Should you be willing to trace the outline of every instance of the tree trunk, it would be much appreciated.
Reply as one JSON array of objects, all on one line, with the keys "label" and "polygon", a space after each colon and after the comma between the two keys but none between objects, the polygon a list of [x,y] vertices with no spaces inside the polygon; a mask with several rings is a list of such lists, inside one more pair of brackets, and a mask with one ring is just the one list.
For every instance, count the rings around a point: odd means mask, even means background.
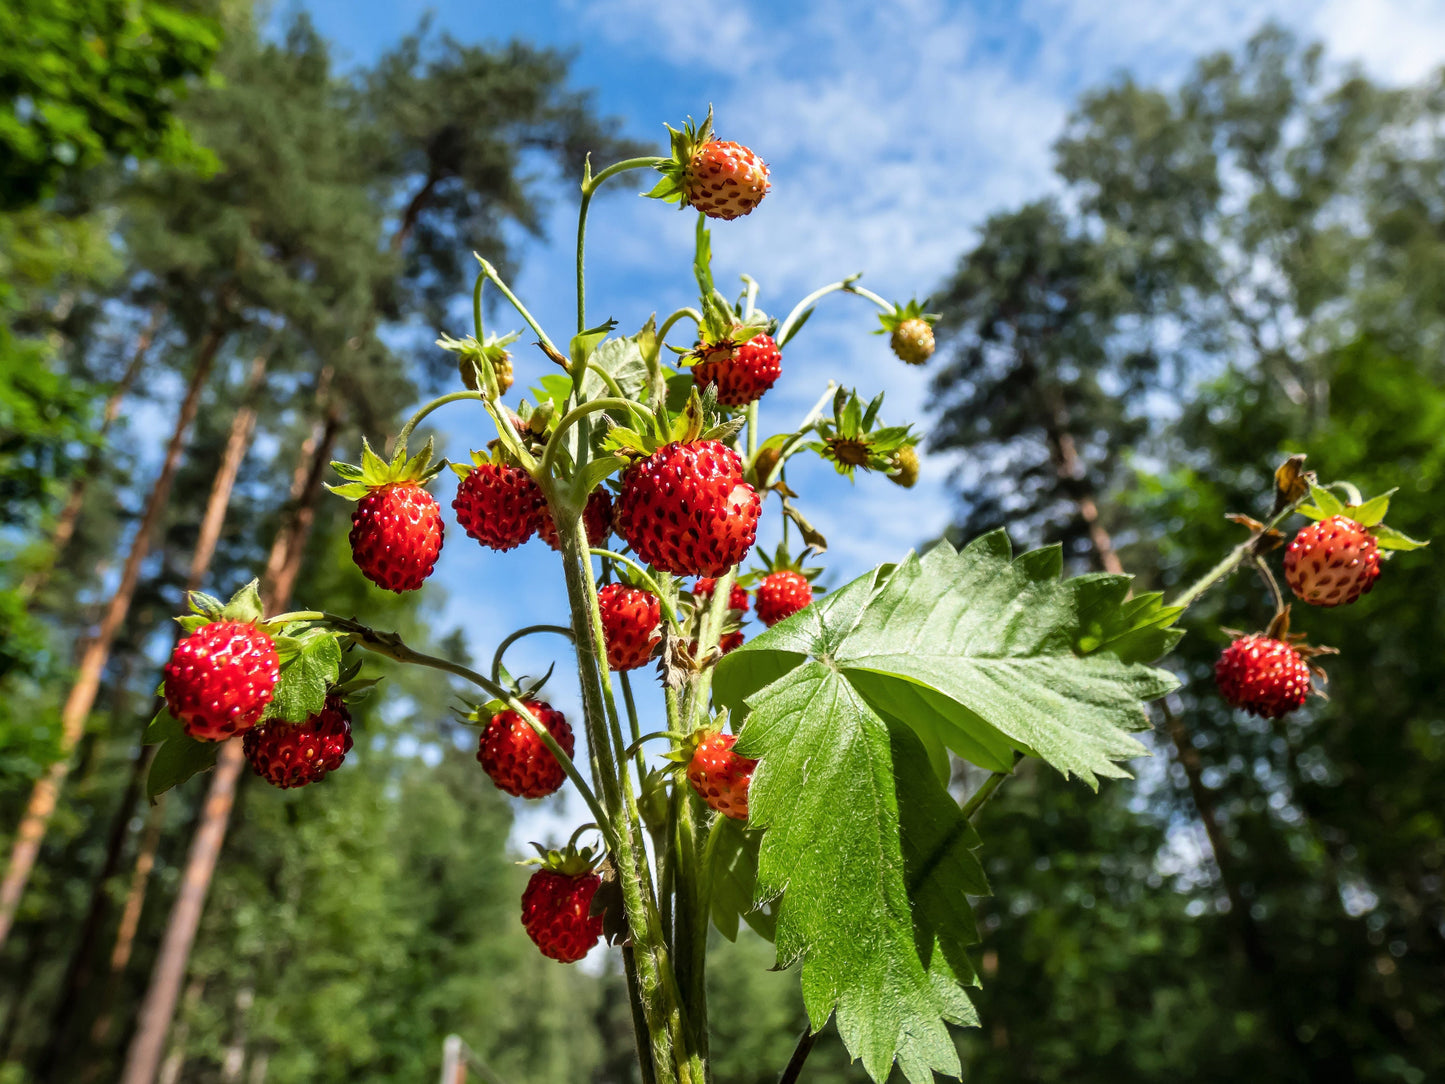
[{"label": "tree trunk", "polygon": [[[223,744],[211,780],[199,826],[191,845],[181,882],[140,1013],[137,1030],[127,1054],[121,1084],[153,1084],[208,891],[223,844],[244,759],[239,736]],[[314,515],[314,506],[339,426],[339,414],[333,409],[312,442],[292,481],[296,499],[289,521],[277,532],[267,564],[268,576],[263,591],[266,612],[273,613],[288,605]]]},{"label": "tree trunk", "polygon": [[430,174],[423,185],[407,204],[397,229],[391,239],[391,248],[393,252],[400,252],[415,226],[416,222],[430,199],[440,178],[434,174]]},{"label": "tree trunk", "polygon": [[[135,804],[153,756],[153,749],[138,743],[130,779],[113,816],[104,860],[92,886],[90,901],[54,1006],[46,1047],[37,1063],[37,1074],[43,1079],[51,1078],[65,1052],[72,1048],[69,1039],[71,1022],[80,1005],[81,994],[90,984],[92,960],[109,901],[108,885],[119,866]],[[214,478],[192,556],[186,588],[187,592],[199,589],[210,566],[241,465],[251,440],[256,418],[254,402],[263,384],[270,354],[269,348],[255,357]],[[150,715],[160,709],[157,703]]]},{"label": "tree trunk", "polygon": [[28,574],[19,586],[20,599],[28,603],[43,588],[74,535],[88,485],[101,466],[105,452],[103,441],[119,415],[121,404],[144,367],[144,362],[164,316],[164,309],[159,305],[151,309],[149,321],[138,336],[131,362],[107,399],[98,436],[102,442],[87,458],[85,469],[73,482],[66,502],[58,519],[42,565]]},{"label": "tree trunk", "polygon": [[1084,488],[1075,499],[1076,508],[1088,532],[1092,548],[1104,572],[1123,575],[1123,568],[1114,548],[1111,537],[1100,521],[1098,508],[1093,496],[1092,486],[1087,485],[1083,476],[1075,442],[1067,427],[1067,419],[1060,410],[1055,411],[1055,422],[1048,428],[1047,438],[1057,474],[1062,481],[1079,483]]},{"label": "tree trunk", "polygon": [[102,675],[113,641],[128,613],[153,534],[163,512],[207,378],[225,334],[221,327],[213,327],[202,341],[188,387],[167,448],[162,468],[149,494],[116,591],[108,603],[96,634],[84,647],[75,681],[61,713],[60,756],[34,785],[0,889],[0,946],[6,938],[70,767],[70,757],[80,737],[99,690]]}]

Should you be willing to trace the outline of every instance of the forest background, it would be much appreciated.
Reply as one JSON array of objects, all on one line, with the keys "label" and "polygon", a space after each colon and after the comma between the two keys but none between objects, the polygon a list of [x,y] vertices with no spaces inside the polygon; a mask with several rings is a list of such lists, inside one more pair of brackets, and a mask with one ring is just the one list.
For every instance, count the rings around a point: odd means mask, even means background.
[{"label": "forest background", "polygon": [[[581,157],[618,158],[714,102],[724,137],[746,139],[773,165],[775,193],[748,221],[715,232],[720,281],[747,269],[781,310],[813,284],[859,270],[887,296],[932,295],[941,349],[925,373],[903,369],[845,297],[818,312],[763,410],[801,414],[827,379],[888,386],[890,410],[929,434],[918,488],[800,473],[837,582],[945,533],[964,539],[1006,522],[1018,545],[1061,540],[1076,570],[1118,563],[1153,588],[1193,578],[1239,536],[1225,512],[1258,512],[1269,471],[1289,452],[1370,492],[1398,484],[1391,522],[1414,537],[1440,537],[1445,447],[1445,15],[1425,3],[1301,5],[1027,5],[737,6],[702,29],[645,0],[531,6],[526,13],[445,4],[420,28],[395,6],[20,1],[0,13],[0,846],[0,1081],[115,1080],[138,1042],[159,1042],[163,1081],[414,1081],[437,1071],[443,1036],[458,1032],[505,1081],[628,1080],[631,1038],[618,976],[604,954],[570,969],[539,958],[517,922],[523,848],[583,818],[563,800],[523,811],[483,780],[454,690],[394,673],[358,721],[357,749],[334,779],[293,794],[242,777],[226,795],[201,777],[148,806],[139,740],[186,585],[225,594],[263,567],[299,593],[462,658],[486,656],[510,628],[565,612],[551,553],[538,543],[499,558],[454,532],[422,597],[384,598],[350,567],[345,503],[317,492],[327,459],[394,432],[420,397],[456,379],[435,336],[464,326],[472,249],[503,265],[541,320],[566,324],[570,218]],[[1388,569],[1374,593],[1331,621],[1330,698],[1275,726],[1226,711],[1207,677],[1226,626],[1262,626],[1260,592],[1244,579],[1209,602],[1173,661],[1186,685],[1159,713],[1150,759],[1094,797],[1032,768],[979,819],[996,896],[983,902],[981,1031],[958,1033],[970,1080],[1427,1081],[1445,1076],[1445,713],[1438,695],[1445,573],[1424,554]],[[686,302],[690,223],[618,193],[595,213],[593,308],[633,325]],[[713,967],[719,1080],[771,1081],[803,1024],[794,978],[770,972],[771,948],[745,930]],[[808,1067],[813,1080],[864,1080],[826,1040]],[[462,444],[482,418],[460,406],[437,430]],[[203,910],[183,889],[188,864],[210,883]],[[168,986],[177,1004],[164,1020],[140,1014]],[[522,349],[523,384],[548,363]],[[565,712],[576,698],[560,680],[549,693]]]}]

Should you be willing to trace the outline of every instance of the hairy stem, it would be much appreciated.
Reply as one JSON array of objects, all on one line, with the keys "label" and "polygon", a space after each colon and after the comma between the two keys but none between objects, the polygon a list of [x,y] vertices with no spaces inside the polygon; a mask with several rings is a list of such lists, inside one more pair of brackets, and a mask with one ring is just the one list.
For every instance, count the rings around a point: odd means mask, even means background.
[{"label": "hairy stem", "polygon": [[432,400],[423,406],[410,418],[397,435],[393,443],[393,449],[405,447],[408,438],[417,425],[430,414],[441,407],[452,402],[468,400],[485,400],[485,395],[478,391],[464,390],[447,394]]},{"label": "hairy stem", "polygon": [[1296,501],[1287,505],[1246,540],[1233,548],[1227,556],[1207,572],[1198,580],[1174,599],[1170,605],[1187,608],[1200,598],[1209,588],[1229,576],[1247,559],[1257,554],[1260,541],[1267,537],[1272,529],[1294,512],[1300,501]]},{"label": "hairy stem", "polygon": [[571,628],[545,624],[539,624],[526,627],[513,632],[501,642],[495,652],[491,669],[491,680],[499,683],[503,659],[506,649],[519,640],[529,635],[544,633],[550,633],[562,636],[575,644],[575,635]]}]

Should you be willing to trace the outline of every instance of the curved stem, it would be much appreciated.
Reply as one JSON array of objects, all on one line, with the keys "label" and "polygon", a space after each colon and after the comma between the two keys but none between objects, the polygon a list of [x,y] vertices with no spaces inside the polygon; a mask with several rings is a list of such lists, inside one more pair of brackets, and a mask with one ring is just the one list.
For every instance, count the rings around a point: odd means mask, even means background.
[{"label": "curved stem", "polygon": [[641,408],[635,402],[621,397],[604,397],[585,402],[576,407],[563,416],[544,449],[540,465],[540,473],[545,477],[550,477],[557,453],[563,442],[562,438],[568,429],[582,419],[599,411],[620,409],[636,412]]},{"label": "curved stem", "polygon": [[587,327],[585,313],[585,242],[587,219],[592,195],[604,181],[627,170],[654,167],[669,160],[665,158],[649,156],[621,161],[606,168],[594,177],[589,174],[584,180],[581,186],[582,195],[579,210],[576,261],[577,328],[580,334]]},{"label": "curved stem", "polygon": [[643,586],[658,598],[661,610],[671,626],[678,627],[679,622],[671,602],[665,595],[655,579],[647,572],[646,568],[633,559],[606,549],[592,547],[588,552],[594,556],[612,560],[624,565],[633,571],[642,582]]},{"label": "curved stem", "polygon": [[839,291],[862,292],[852,284],[861,276],[861,272],[814,291],[798,302],[781,324],[775,337],[777,343],[782,346],[790,339],[793,329],[804,313],[816,302],[830,293]]},{"label": "curved stem", "polygon": [[[820,415],[826,404],[835,396],[837,389],[836,383],[830,380],[823,394],[799,424],[795,433],[780,450],[778,458],[767,478],[759,478],[759,489],[766,489],[771,485],[772,479],[780,474],[788,458],[801,449],[810,428]],[[784,530],[787,531],[787,520],[784,519]]]},{"label": "curved stem", "polygon": [[479,343],[484,342],[484,333],[482,311],[482,295],[487,276],[484,272],[478,274],[474,287],[473,296],[474,334]]},{"label": "curved stem", "polygon": [[627,398],[626,393],[611,374],[602,369],[596,362],[589,359],[586,366],[591,370],[601,379],[613,396],[621,398]]},{"label": "curved stem", "polygon": [[[489,261],[474,252],[474,256],[482,266],[484,276],[491,280],[512,305],[537,336],[541,343],[553,354],[561,354],[551,340],[530,313],[501,278]],[[479,302],[479,291],[477,297]]]},{"label": "curved stem", "polygon": [[747,429],[746,442],[746,456],[745,463],[751,464],[756,457],[758,444],[758,400],[753,400],[748,405],[746,411],[746,425]]},{"label": "curved stem", "polygon": [[353,643],[367,650],[402,663],[424,666],[453,674],[471,682],[494,698],[503,701],[529,723],[581,794],[612,851],[616,853],[618,829],[607,815],[591,788],[577,770],[572,760],[560,747],[547,729],[506,689],[465,666],[411,649],[395,633],[382,633],[352,620],[329,614],[319,614],[328,624],[349,634]]},{"label": "curved stem", "polygon": [[1169,605],[1188,608],[1211,587],[1231,574],[1250,556],[1256,554],[1258,545],[1262,539],[1268,536],[1269,532],[1292,513],[1304,498],[1287,505],[1247,539],[1232,549],[1228,555],[1172,601]]},{"label": "curved stem", "polygon": [[749,274],[742,274],[741,278],[745,285],[746,289],[742,318],[745,322],[752,316],[756,307],[756,299],[760,288],[758,283]]},{"label": "curved stem", "polygon": [[895,304],[866,288],[855,285],[848,285],[847,291],[871,301],[885,312],[893,312],[898,308]]},{"label": "curved stem", "polygon": [[495,652],[491,670],[491,681],[499,682],[503,657],[507,648],[517,641],[529,635],[539,633],[551,633],[562,635],[575,644],[575,635],[571,628],[555,625],[539,624],[523,628],[512,633],[501,642]]},{"label": "curved stem", "polygon": [[[965,819],[970,820],[986,805],[1006,779],[1013,775],[1015,771],[1011,770],[992,772],[962,806],[961,811]],[[1015,768],[1022,758],[1022,754],[1015,753]]]},{"label": "curved stem", "polygon": [[486,396],[480,391],[463,390],[447,394],[432,400],[419,409],[407,422],[399,432],[393,443],[393,449],[403,447],[416,425],[432,412],[449,403],[466,400],[485,400]]},{"label": "curved stem", "polygon": [[1269,589],[1275,604],[1275,611],[1277,615],[1283,613],[1286,607],[1286,603],[1278,583],[1264,559],[1256,553],[1252,558],[1252,562]]}]

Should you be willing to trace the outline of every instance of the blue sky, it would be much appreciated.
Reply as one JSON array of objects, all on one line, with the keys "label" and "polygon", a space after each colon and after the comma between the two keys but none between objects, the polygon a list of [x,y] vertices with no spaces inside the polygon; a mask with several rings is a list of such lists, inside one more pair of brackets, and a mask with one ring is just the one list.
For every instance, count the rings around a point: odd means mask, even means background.
[{"label": "blue sky", "polygon": [[[751,145],[771,164],[774,189],[757,213],[713,228],[717,281],[726,285],[746,270],[762,283],[761,307],[780,316],[814,286],[863,270],[864,284],[889,297],[924,296],[944,279],[985,215],[1051,191],[1050,147],[1079,92],[1126,70],[1147,82],[1175,82],[1201,53],[1237,45],[1269,18],[1326,43],[1334,60],[1360,62],[1378,79],[1415,80],[1445,60],[1445,3],[1422,0],[1215,0],[1020,0],[792,3],[730,0],[701,19],[702,5],[666,0],[445,0],[433,3],[315,0],[304,5],[346,62],[367,63],[432,12],[435,27],[468,42],[522,39],[575,52],[574,84],[595,89],[600,110],[623,117],[628,135],[662,142],[663,126],[716,107],[719,134]],[[589,244],[589,317],[634,329],[651,313],[690,303],[691,216],[633,196],[622,190],[594,206]],[[875,476],[850,487],[826,469],[798,470],[790,479],[808,515],[830,539],[830,581],[838,585],[936,535],[950,521],[949,462],[928,457],[918,487],[908,493]],[[764,428],[791,428],[830,377],[868,392],[886,388],[885,419],[926,425],[927,374],[909,369],[890,356],[870,306],[852,298],[830,298],[785,356],[783,380],[763,401]],[[475,652],[486,657],[511,627],[566,618],[556,559],[538,540],[505,556],[484,551],[452,525],[434,582],[446,591],[445,621],[467,628]],[[559,342],[571,334],[574,190],[556,186],[547,228],[551,242],[527,246],[516,290]],[[481,413],[465,403],[438,417],[444,451],[456,460],[489,438]],[[558,645],[534,639],[516,649],[518,668],[540,673]],[[518,355],[521,386],[542,373],[541,357],[526,349]],[[567,680],[558,679],[555,701],[575,719],[576,700]],[[776,539],[775,506],[759,540]],[[545,827],[527,818],[519,832]],[[500,312],[501,325],[521,326]]]}]

